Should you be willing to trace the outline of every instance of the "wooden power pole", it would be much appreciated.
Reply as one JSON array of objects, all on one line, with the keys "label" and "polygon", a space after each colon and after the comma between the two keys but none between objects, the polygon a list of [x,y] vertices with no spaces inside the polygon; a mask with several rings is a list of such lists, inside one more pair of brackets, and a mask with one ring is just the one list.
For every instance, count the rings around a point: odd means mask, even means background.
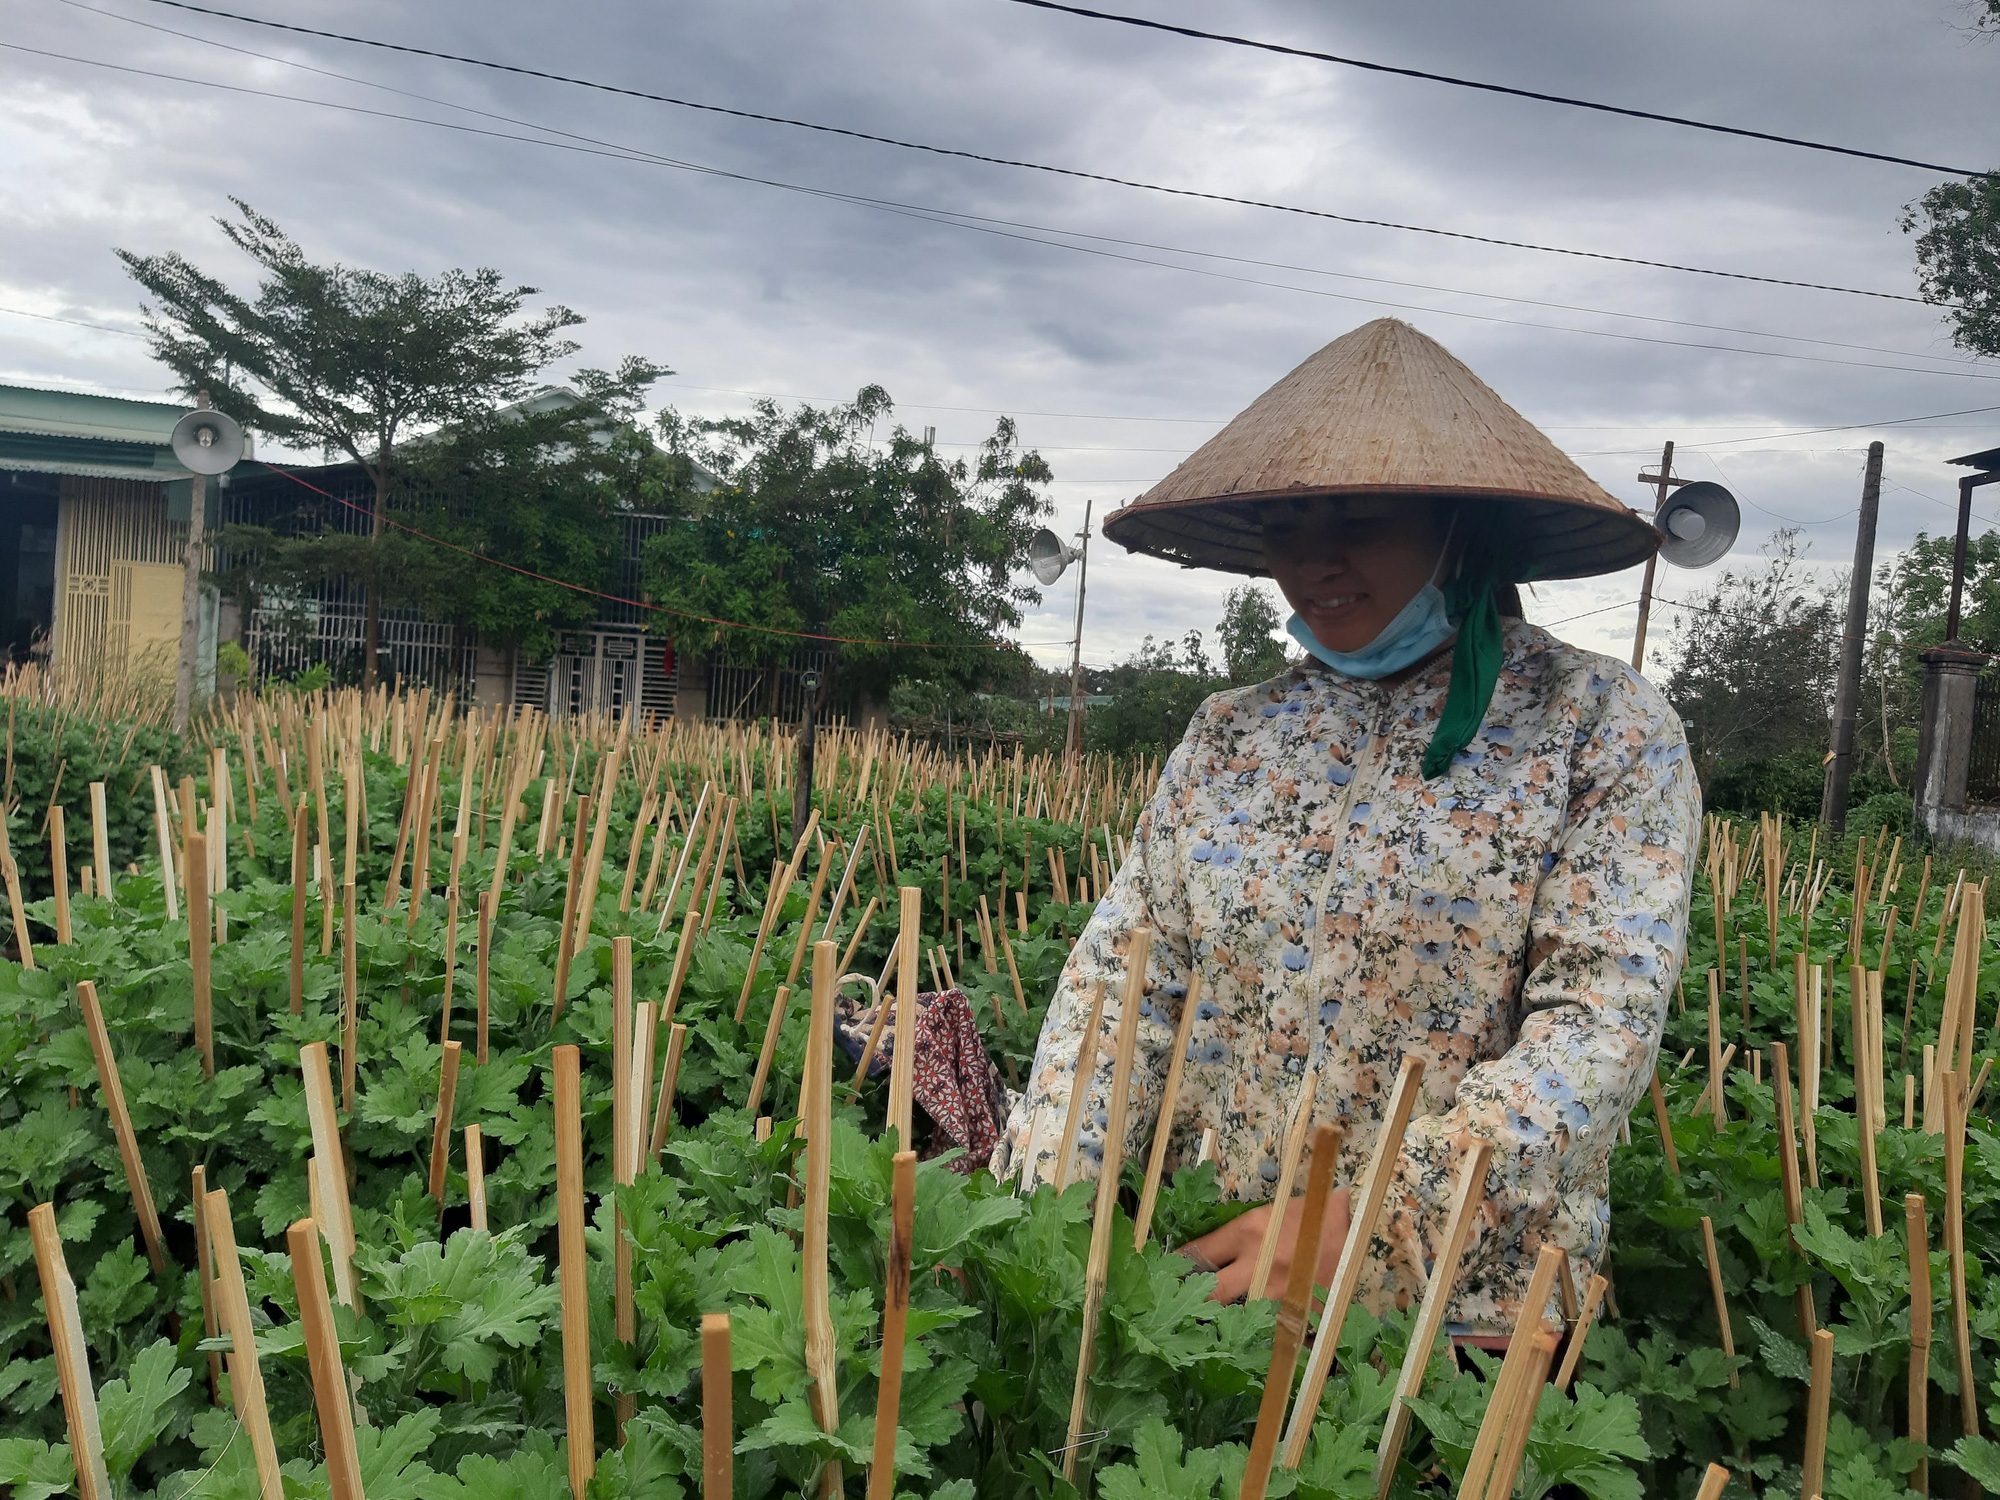
[{"label": "wooden power pole", "polygon": [[1853,762],[1853,750],[1866,636],[1869,595],[1878,516],[1884,452],[1883,442],[1875,441],[1868,449],[1834,711],[1831,748],[1823,791],[1821,822],[1837,833],[1844,830]]}]

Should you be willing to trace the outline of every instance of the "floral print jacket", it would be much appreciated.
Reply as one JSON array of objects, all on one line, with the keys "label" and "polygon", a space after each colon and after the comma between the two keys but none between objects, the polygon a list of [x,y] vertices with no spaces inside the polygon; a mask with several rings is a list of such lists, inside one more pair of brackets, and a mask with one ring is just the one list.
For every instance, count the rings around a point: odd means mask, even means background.
[{"label": "floral print jacket", "polygon": [[1309,1068],[1318,1074],[1313,1120],[1342,1130],[1335,1184],[1359,1183],[1404,1055],[1423,1059],[1421,1090],[1363,1273],[1360,1300],[1380,1312],[1421,1298],[1464,1153],[1482,1137],[1494,1150],[1449,1318],[1457,1332],[1510,1332],[1541,1245],[1561,1246],[1580,1290],[1607,1247],[1609,1151],[1652,1077],[1667,1000],[1681,963],[1701,807],[1681,724],[1657,691],[1624,665],[1509,619],[1500,676],[1484,726],[1445,776],[1426,782],[1420,764],[1450,681],[1449,651],[1392,685],[1349,679],[1312,660],[1265,684],[1213,695],[1192,720],[1135,832],[1130,853],[1071,954],[1046,1019],[1032,1075],[993,1157],[995,1171],[1052,1176],[1094,986],[1107,987],[1073,1176],[1092,1176],[1101,1158],[1129,932],[1154,929],[1131,1091],[1129,1157],[1150,1140],[1189,979],[1202,979],[1167,1155],[1169,1169],[1194,1162],[1204,1130],[1214,1127],[1224,1195],[1246,1201],[1273,1195],[1289,1120]]}]

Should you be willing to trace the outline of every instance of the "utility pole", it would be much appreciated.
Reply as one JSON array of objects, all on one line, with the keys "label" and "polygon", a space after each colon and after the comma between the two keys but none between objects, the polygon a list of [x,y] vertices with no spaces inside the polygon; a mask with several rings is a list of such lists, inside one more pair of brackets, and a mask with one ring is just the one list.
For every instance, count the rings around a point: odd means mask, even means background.
[{"label": "utility pole", "polygon": [[1081,658],[1081,645],[1087,578],[1087,560],[1092,502],[1087,500],[1079,559],[1079,571],[1071,677],[1070,706],[1066,737],[1066,760],[1073,762],[1081,756],[1083,681]]},{"label": "utility pole", "polygon": [[[1646,558],[1633,653],[1631,664],[1635,672],[1642,673],[1657,560],[1657,551]],[[1671,489],[1690,482],[1670,475],[1675,446],[1669,439],[1664,445],[1657,474],[1639,473],[1639,482],[1654,486],[1656,497],[1656,517]]]},{"label": "utility pole", "polygon": [[[175,734],[185,733],[189,720],[199,639],[199,617],[206,480],[205,474],[196,471],[192,474],[189,524],[184,560],[184,576],[179,647],[172,726]],[[211,403],[208,391],[202,389],[197,396],[197,409],[208,409]]]},{"label": "utility pole", "polygon": [[796,733],[797,762],[792,815],[794,851],[810,817],[813,792],[817,705],[821,681],[819,671],[810,668],[801,674],[801,685],[804,696],[803,719]]},{"label": "utility pole", "polygon": [[1832,728],[1832,743],[1826,773],[1820,819],[1834,833],[1844,832],[1853,763],[1853,752],[1866,633],[1869,595],[1878,518],[1884,444],[1876,440],[1868,449]]}]

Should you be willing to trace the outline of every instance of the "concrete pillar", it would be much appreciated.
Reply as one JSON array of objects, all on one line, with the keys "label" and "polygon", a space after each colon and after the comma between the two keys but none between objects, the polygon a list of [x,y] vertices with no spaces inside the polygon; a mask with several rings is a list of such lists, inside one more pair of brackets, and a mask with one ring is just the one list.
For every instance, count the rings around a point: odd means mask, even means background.
[{"label": "concrete pillar", "polygon": [[1922,653],[1924,667],[1923,714],[1915,794],[1917,814],[1926,827],[1935,831],[1935,814],[1964,812],[1977,679],[1987,660],[1981,654],[1942,646]]}]

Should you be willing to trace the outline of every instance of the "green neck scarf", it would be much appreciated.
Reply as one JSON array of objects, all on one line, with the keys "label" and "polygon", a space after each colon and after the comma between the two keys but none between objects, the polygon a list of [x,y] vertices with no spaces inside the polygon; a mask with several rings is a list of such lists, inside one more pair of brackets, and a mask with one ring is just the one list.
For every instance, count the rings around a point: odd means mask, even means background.
[{"label": "green neck scarf", "polygon": [[1446,774],[1454,759],[1479,732],[1495,690],[1502,656],[1503,636],[1492,573],[1484,570],[1476,577],[1457,577],[1446,589],[1447,612],[1459,625],[1453,653],[1451,678],[1443,709],[1422,762],[1423,775],[1429,780]]}]

